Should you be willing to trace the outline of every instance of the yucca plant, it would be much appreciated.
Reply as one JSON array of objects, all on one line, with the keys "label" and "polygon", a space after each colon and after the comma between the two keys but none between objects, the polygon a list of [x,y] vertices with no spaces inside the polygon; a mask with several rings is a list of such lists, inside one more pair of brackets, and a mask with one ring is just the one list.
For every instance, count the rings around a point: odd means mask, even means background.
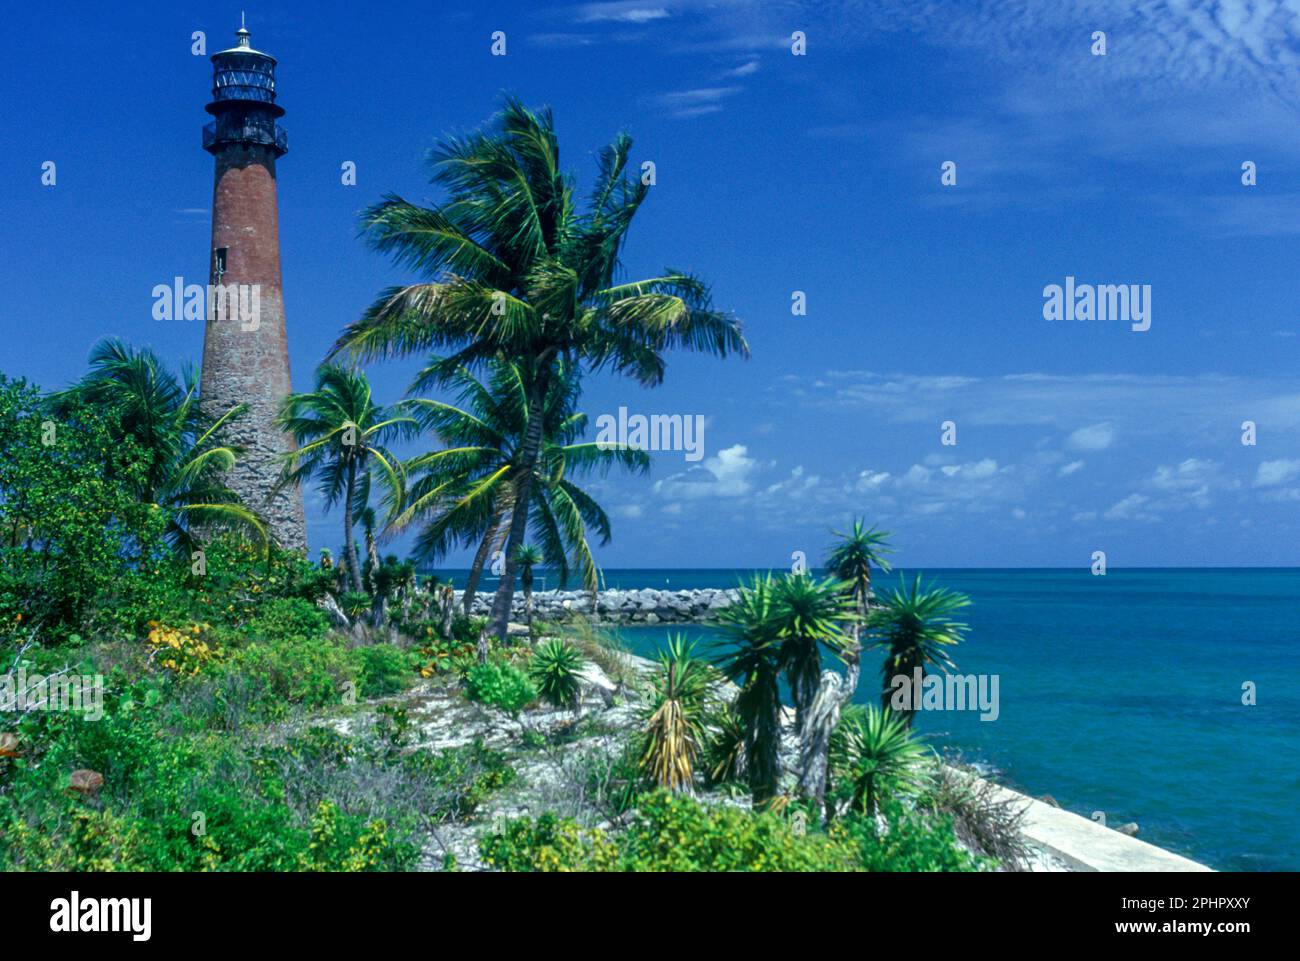
[{"label": "yucca plant", "polygon": [[581,686],[582,655],[574,646],[558,638],[553,638],[542,643],[534,652],[530,667],[530,675],[541,698],[556,708],[565,709],[575,709],[578,705]]},{"label": "yucca plant", "polygon": [[369,594],[363,591],[347,591],[340,597],[340,606],[350,620],[355,621],[371,609],[373,602]]},{"label": "yucca plant", "polygon": [[[871,612],[866,626],[875,646],[886,647],[886,656],[882,669],[882,708],[889,708],[895,691],[894,678],[903,677],[912,688],[918,669],[923,679],[928,668],[936,666],[948,670],[956,667],[947,650],[964,639],[967,627],[952,616],[971,603],[967,595],[932,586],[923,588],[918,574],[909,586],[905,582],[882,597],[883,606]],[[907,708],[898,712],[906,725],[911,726],[920,692],[912,689]]]},{"label": "yucca plant", "polygon": [[691,786],[704,735],[703,721],[710,687],[708,665],[694,655],[694,645],[678,634],[668,639],[666,649],[660,652],[658,673],[652,678],[653,695],[645,725],[645,740],[641,758],[641,766],[648,779],[657,786],[677,791]]},{"label": "yucca plant", "polygon": [[738,780],[745,775],[745,750],[746,730],[744,721],[731,703],[722,703],[709,713],[706,723],[707,732],[703,752],[706,770],[709,781],[714,784],[722,784]]},{"label": "yucca plant", "polygon": [[544,561],[544,554],[535,546],[525,544],[520,546],[516,554],[516,561],[520,570],[520,575],[525,601],[525,620],[531,641],[533,630],[533,602],[534,568],[541,565]]},{"label": "yucca plant", "polygon": [[770,575],[761,575],[740,589],[736,600],[721,611],[719,621],[726,638],[718,644],[716,664],[741,688],[733,705],[745,728],[744,750],[747,776],[755,808],[766,806],[779,791],[781,715],[780,689],[781,656],[775,584]]},{"label": "yucca plant", "polygon": [[[872,566],[888,573],[890,566],[884,555],[891,553],[888,538],[892,535],[875,527],[866,527],[861,519],[855,519],[849,532],[834,532],[839,540],[829,551],[825,561],[825,567],[830,574],[848,586],[860,616],[865,616],[871,593]],[[856,640],[858,632],[856,626],[852,633]]]},{"label": "yucca plant", "polygon": [[917,794],[928,784],[935,755],[913,735],[903,717],[889,710],[853,705],[846,709],[831,742],[832,771],[837,782],[847,794],[851,809],[874,817],[884,794],[903,796]]},{"label": "yucca plant", "polygon": [[780,640],[781,664],[789,685],[796,712],[796,726],[802,728],[805,714],[817,692],[821,673],[823,649],[842,660],[853,645],[843,628],[856,620],[856,612],[844,584],[835,580],[817,580],[806,574],[790,574],[775,583],[774,627]]}]

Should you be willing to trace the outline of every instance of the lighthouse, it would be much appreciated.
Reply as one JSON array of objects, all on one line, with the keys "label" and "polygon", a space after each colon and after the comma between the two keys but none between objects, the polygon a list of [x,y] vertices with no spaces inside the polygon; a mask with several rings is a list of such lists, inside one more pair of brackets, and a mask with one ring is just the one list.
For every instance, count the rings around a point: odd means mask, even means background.
[{"label": "lighthouse", "polygon": [[276,172],[277,162],[287,151],[287,134],[278,121],[285,111],[275,103],[275,58],[252,47],[249,30],[240,26],[235,47],[213,54],[212,100],[205,109],[214,119],[203,128],[202,144],[215,160],[209,290],[217,292],[208,303],[200,390],[201,404],[210,417],[221,417],[238,404],[246,405],[248,411],[227,425],[222,439],[245,449],[226,477],[227,484],[268,521],[271,536],[284,548],[306,550],[305,525],[301,492],[296,487],[276,488],[282,466],[276,457],[294,449],[293,439],[275,428],[274,417],[291,387],[280,264]]}]

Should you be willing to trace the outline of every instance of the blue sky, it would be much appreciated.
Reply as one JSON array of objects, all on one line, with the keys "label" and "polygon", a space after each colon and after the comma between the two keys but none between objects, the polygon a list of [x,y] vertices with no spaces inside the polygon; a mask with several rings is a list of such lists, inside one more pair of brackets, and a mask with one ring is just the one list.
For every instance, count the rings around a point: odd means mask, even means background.
[{"label": "blue sky", "polygon": [[[895,532],[900,562],[912,566],[1086,565],[1102,549],[1113,566],[1300,563],[1300,382],[1296,292],[1300,218],[1300,4],[1232,2],[705,3],[652,0],[644,3],[261,3],[247,10],[255,46],[276,55],[291,150],[279,167],[283,272],[295,385],[305,387],[330,341],[384,285],[413,279],[357,240],[357,211],[389,191],[431,202],[421,157],[439,135],[483,124],[507,90],[556,112],[565,166],[589,184],[595,151],[623,128],[635,136],[634,158],[655,161],[658,181],[638,218],[626,259],[629,277],[685,266],[712,282],[716,302],[743,318],[754,356],[746,362],[673,355],[665,384],[652,392],[607,376],[588,380],[584,409],[705,416],[705,459],[659,452],[651,478],[592,483],[615,520],[615,542],[597,553],[605,567],[784,565],[796,549],[818,557],[832,529],[859,513]],[[152,320],[150,290],[175,276],[206,277],[213,161],[199,148],[211,65],[190,53],[192,31],[206,31],[209,52],[230,45],[239,3],[7,4],[3,97],[7,147],[0,155],[1,369],[53,388],[79,376],[92,343],[110,334],[153,346],[177,364],[201,359],[200,325]],[[1152,328],[1137,333],[1121,322],[1045,321],[1042,289],[1069,276],[1083,283],[1152,285]],[[414,364],[371,367],[382,400],[398,400]],[[313,546],[339,542],[338,524],[308,497]],[[506,32],[507,56],[490,56],[491,33]],[[40,185],[43,161],[57,162],[57,186]],[[1242,421],[1257,422],[1258,445],[1241,444]],[[358,185],[340,184],[340,164],[357,163]],[[1107,56],[1090,54],[1094,30],[1107,32]],[[957,163],[957,186],[940,185],[943,162]],[[1241,185],[1242,162],[1257,164],[1258,185]],[[807,293],[807,316],[790,313],[794,290]],[[793,31],[807,34],[807,56],[790,53]],[[940,444],[945,420],[957,423],[957,445]]]}]

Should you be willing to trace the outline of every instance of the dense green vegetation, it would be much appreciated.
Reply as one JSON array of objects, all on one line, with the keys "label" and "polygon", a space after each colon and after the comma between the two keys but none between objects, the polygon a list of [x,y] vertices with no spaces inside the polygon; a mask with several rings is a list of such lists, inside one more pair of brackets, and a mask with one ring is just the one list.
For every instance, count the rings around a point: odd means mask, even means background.
[{"label": "dense green vegetation", "polygon": [[[23,703],[0,712],[0,870],[392,870],[455,865],[438,828],[469,819],[518,782],[512,751],[561,751],[594,731],[604,738],[602,751],[565,758],[569,810],[500,824],[478,838],[484,864],[507,870],[976,870],[1019,856],[1008,820],[950,777],[911,731],[909,715],[851,707],[864,649],[881,648],[890,673],[950,666],[964,598],[912,584],[873,601],[872,569],[886,569],[887,534],[858,522],[830,548],[827,579],[803,574],[755,579],[722,617],[728,640],[704,652],[675,637],[647,675],[572,625],[533,624],[533,572],[543,566],[595,593],[600,583],[591,544],[610,540],[611,520],[579,478],[649,466],[645,451],[588,444],[579,403],[582,373],[603,367],[653,385],[663,379],[668,348],[746,354],[736,320],[710,306],[707,286],[679,270],[637,283],[615,283],[620,250],[647,190],[624,175],[631,141],[621,137],[602,153],[593,201],[581,212],[561,171],[552,121],[511,101],[494,129],[440,147],[433,174],[451,200],[430,210],[391,197],[365,215],[373,245],[433,279],[388,291],[340,338],[335,354],[367,359],[435,351],[404,400],[384,406],[355,365],[322,365],[311,391],[286,398],[278,423],[299,445],[281,464],[281,485],[315,484],[342,525],[340,558],[323,549],[318,562],[279,548],[263,519],[225,486],[223,477],[244,453],[224,433],[244,410],[201,411],[192,377],[175,375],[152,353],[109,340],[95,348],[86,376],[55,395],[0,374],[0,672],[5,691],[47,691],[35,679],[92,677],[102,698],[94,713]],[[423,742],[401,694],[418,683],[513,737],[437,750]],[[416,578],[414,561],[436,560],[458,546],[477,551],[460,610],[451,584]],[[469,617],[477,577],[495,549],[506,565],[490,621]],[[414,560],[379,554],[384,536],[417,529]],[[506,629],[517,571],[524,594],[527,631]],[[436,445],[403,459],[389,444]],[[593,689],[588,661],[613,681]],[[782,735],[798,740],[798,757],[783,756]],[[617,726],[604,715],[632,701]],[[426,394],[449,388],[458,404]]]}]

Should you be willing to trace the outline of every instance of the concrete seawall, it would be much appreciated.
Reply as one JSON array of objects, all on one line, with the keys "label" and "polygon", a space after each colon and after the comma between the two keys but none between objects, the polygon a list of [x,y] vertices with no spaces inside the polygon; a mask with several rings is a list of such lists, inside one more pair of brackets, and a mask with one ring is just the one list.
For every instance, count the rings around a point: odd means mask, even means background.
[{"label": "concrete seawall", "polygon": [[1103,872],[1211,872],[1212,868],[1102,825],[1089,819],[994,783],[993,788],[999,798],[1011,801],[1022,811],[1021,833],[1027,841],[1047,854],[1065,863],[1069,870]]}]

